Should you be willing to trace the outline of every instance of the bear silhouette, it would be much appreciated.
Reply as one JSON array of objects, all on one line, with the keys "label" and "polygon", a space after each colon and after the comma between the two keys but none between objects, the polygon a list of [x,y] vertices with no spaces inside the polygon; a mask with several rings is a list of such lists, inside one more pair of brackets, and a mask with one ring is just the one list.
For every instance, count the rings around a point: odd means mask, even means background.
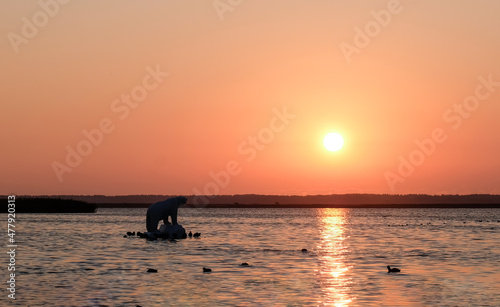
[{"label": "bear silhouette", "polygon": [[177,215],[179,206],[183,205],[187,202],[187,198],[180,196],[179,197],[175,197],[162,201],[153,204],[148,208],[146,218],[146,227],[148,232],[154,232],[158,231],[158,224],[162,219],[165,225],[171,225],[168,221],[168,217],[170,216],[173,225],[177,225]]}]

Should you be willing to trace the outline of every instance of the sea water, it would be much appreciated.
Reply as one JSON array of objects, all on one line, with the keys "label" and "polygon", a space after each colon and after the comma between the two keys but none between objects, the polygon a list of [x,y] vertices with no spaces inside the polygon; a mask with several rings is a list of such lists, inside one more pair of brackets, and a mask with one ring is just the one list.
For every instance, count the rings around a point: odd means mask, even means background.
[{"label": "sea water", "polygon": [[[16,301],[10,300],[4,283],[0,305],[39,306],[352,306],[500,306],[500,209],[238,209],[180,208],[178,221],[189,231],[202,233],[200,237],[175,241],[149,241],[135,237],[123,237],[127,231],[145,231],[145,209],[100,209],[94,214],[18,214],[16,221]],[[387,273],[386,265],[401,268],[401,273]],[[6,257],[1,273],[6,282],[8,277]],[[148,268],[157,269],[158,273],[146,273]],[[203,274],[203,267],[211,268],[212,272]],[[250,266],[240,266],[245,261]]]}]

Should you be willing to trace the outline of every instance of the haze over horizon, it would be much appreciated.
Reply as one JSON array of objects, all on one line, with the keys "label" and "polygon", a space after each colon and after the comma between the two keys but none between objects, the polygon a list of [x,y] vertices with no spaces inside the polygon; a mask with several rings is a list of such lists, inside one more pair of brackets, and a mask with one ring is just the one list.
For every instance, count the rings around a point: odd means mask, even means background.
[{"label": "haze over horizon", "polygon": [[[1,31],[3,38],[0,42],[2,109],[0,113],[0,141],[4,146],[0,163],[0,194],[35,195],[114,195],[156,194],[166,195],[231,194],[302,195],[361,193],[390,194],[500,194],[500,18],[500,2],[489,0],[460,3],[448,0],[438,2],[401,0],[369,1],[209,1],[194,3],[175,1],[107,2],[95,1],[30,0],[0,2]],[[327,151],[322,140],[331,131],[341,134],[344,142],[339,151]]]}]

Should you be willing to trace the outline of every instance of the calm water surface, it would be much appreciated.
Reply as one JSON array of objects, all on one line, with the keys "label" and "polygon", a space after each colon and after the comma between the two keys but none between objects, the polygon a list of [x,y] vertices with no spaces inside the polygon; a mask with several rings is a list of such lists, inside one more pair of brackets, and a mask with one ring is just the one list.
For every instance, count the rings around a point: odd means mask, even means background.
[{"label": "calm water surface", "polygon": [[[145,209],[99,209],[96,214],[78,214],[46,215],[26,214],[17,216],[16,303],[8,299],[4,288],[0,304],[27,306],[188,306],[500,306],[500,209],[196,209],[180,208],[179,221],[188,231],[203,233],[199,239],[149,242],[138,238],[122,238],[126,231],[145,231]],[[387,274],[387,264],[402,269],[400,274]],[[202,273],[202,267],[211,267],[212,273]],[[159,273],[146,273],[147,268],[155,268]],[[7,277],[6,265],[2,265],[2,276]],[[239,266],[243,262],[250,263],[248,267]]]}]

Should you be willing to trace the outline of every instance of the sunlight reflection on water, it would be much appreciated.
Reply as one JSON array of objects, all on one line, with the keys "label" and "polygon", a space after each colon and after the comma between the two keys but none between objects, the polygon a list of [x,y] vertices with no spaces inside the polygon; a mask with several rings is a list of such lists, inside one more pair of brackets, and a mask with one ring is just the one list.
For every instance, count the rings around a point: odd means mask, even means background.
[{"label": "sunlight reflection on water", "polygon": [[348,306],[352,301],[350,290],[352,281],[345,273],[350,269],[346,263],[345,254],[349,253],[349,248],[345,245],[344,228],[344,224],[346,217],[346,209],[325,209],[321,211],[320,222],[321,235],[316,248],[319,252],[319,262],[320,266],[319,273],[319,281],[323,296],[322,305],[339,307]]}]

